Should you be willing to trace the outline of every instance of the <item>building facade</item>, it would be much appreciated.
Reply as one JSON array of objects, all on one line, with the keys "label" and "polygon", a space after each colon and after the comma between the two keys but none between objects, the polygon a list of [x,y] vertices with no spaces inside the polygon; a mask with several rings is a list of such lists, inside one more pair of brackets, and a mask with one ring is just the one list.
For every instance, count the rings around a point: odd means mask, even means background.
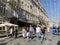
[{"label": "building facade", "polygon": [[1,1],[0,8],[1,9],[1,6],[2,8],[3,6],[2,10],[1,10],[0,9],[0,12],[1,12],[6,15],[7,15],[8,18],[14,17],[19,18],[17,19],[23,22],[30,23],[39,24],[37,23],[42,24],[47,24],[48,22],[48,15],[44,8],[43,9],[42,5],[39,0],[1,0],[0,3]]},{"label": "building facade", "polygon": [[[25,19],[26,17],[27,22],[32,23],[39,23],[43,24],[41,23],[46,24],[48,21],[48,15],[45,10],[42,6],[39,0],[20,0],[21,4],[20,2],[21,6],[20,4],[21,8],[22,11],[23,9],[23,18]],[[20,12],[20,14],[21,14],[21,13]],[[24,16],[25,16],[25,17],[24,18]]]}]

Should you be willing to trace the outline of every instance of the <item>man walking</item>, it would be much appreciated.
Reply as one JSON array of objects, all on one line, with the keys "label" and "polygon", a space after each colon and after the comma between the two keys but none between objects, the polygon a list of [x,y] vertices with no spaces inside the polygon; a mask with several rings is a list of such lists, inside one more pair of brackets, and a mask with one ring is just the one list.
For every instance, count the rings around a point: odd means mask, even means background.
[{"label": "man walking", "polygon": [[33,38],[33,34],[34,30],[32,26],[30,25],[29,31],[30,35],[31,40]]},{"label": "man walking", "polygon": [[42,25],[41,29],[42,33],[41,38],[41,44],[43,41],[43,39],[46,39],[45,34],[46,29],[47,29],[45,25]]},{"label": "man walking", "polygon": [[39,40],[41,36],[41,29],[39,25],[37,25],[36,30],[36,35],[38,39]]}]

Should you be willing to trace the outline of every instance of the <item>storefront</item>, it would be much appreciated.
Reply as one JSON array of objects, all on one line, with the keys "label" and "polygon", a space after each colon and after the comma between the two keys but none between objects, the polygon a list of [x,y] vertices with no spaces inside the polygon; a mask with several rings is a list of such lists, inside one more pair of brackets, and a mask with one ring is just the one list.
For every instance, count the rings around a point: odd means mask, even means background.
[{"label": "storefront", "polygon": [[18,25],[9,23],[8,22],[4,22],[6,23],[0,24],[0,36],[7,35],[11,34],[10,33],[10,29],[14,30],[18,29]]}]

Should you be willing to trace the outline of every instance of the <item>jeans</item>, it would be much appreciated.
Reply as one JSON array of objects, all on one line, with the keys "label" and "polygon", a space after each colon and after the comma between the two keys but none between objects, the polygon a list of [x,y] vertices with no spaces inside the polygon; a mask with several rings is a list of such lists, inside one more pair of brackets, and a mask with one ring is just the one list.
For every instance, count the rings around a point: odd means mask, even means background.
[{"label": "jeans", "polygon": [[45,36],[44,34],[39,32],[40,33],[36,33],[37,39],[41,41],[42,42]]},{"label": "jeans", "polygon": [[33,37],[33,33],[34,32],[30,31],[30,36],[31,40]]},{"label": "jeans", "polygon": [[40,39],[41,37],[41,35],[39,31],[37,34],[36,32],[37,39]]},{"label": "jeans", "polygon": [[44,34],[41,34],[41,42],[42,42],[44,38]]}]

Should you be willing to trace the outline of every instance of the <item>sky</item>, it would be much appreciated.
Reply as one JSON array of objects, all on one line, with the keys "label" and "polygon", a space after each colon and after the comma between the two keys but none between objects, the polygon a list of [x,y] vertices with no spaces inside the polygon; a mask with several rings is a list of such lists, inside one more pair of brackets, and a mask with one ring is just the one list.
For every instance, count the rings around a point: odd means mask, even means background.
[{"label": "sky", "polygon": [[41,3],[44,8],[48,14],[48,18],[53,21],[55,22],[59,22],[60,20],[60,0],[40,0]]}]

